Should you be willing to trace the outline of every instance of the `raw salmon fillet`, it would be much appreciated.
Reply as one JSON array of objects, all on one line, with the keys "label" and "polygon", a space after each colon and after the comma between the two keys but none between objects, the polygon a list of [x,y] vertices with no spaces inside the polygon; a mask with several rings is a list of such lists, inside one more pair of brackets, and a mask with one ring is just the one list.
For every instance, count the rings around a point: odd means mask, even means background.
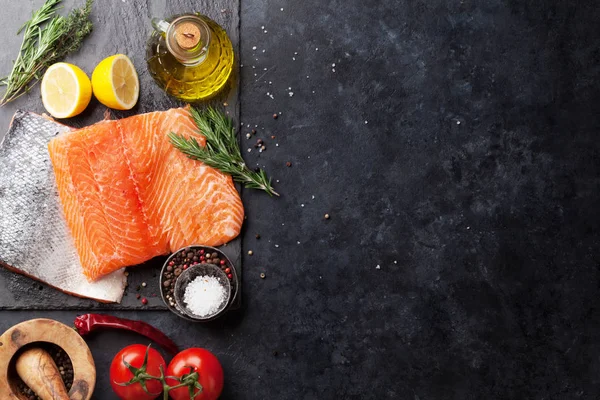
[{"label": "raw salmon fillet", "polygon": [[[7,269],[43,282],[65,293],[104,302],[121,302],[127,279],[122,268],[91,283],[85,276],[72,235],[66,222],[47,148],[48,142],[60,132],[67,132],[70,128],[42,116],[27,112],[17,111],[5,136],[0,141],[0,266]],[[0,282],[5,283],[2,290],[6,290],[0,308],[12,308],[19,297],[26,293],[25,289],[31,283],[0,271]],[[61,153],[57,154],[57,163],[64,163]],[[54,306],[40,303],[41,307]]]},{"label": "raw salmon fillet", "polygon": [[104,121],[85,128],[60,134],[48,144],[61,202],[86,277],[92,281],[123,267],[139,264],[156,256],[170,253],[182,247],[194,244],[217,246],[232,240],[239,234],[244,217],[243,205],[231,177],[183,155],[171,145],[167,135],[172,132],[195,138],[204,146],[206,140],[197,130],[188,109],[173,109],[168,111],[148,113],[114,121]]}]

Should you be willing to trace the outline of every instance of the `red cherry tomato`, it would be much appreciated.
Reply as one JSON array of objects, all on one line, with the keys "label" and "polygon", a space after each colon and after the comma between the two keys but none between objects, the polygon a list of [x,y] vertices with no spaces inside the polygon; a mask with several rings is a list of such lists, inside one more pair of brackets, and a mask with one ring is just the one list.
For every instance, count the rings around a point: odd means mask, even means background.
[{"label": "red cherry tomato", "polygon": [[[139,383],[127,386],[123,386],[117,385],[130,381],[134,376],[123,361],[128,362],[132,367],[139,368],[142,366],[147,349],[144,345],[137,344],[128,346],[121,350],[114,358],[110,367],[110,377],[111,385],[113,390],[121,400],[152,400],[156,398],[161,394],[163,389],[160,381],[156,380],[147,380],[146,385],[148,391],[154,395],[147,394]],[[164,369],[166,365],[165,360],[157,350],[150,348],[148,354],[148,358],[146,372],[153,376],[160,376],[160,365]]]},{"label": "red cherry tomato", "polygon": [[[224,385],[224,375],[222,367],[216,356],[206,349],[198,348],[191,348],[178,353],[168,365],[166,375],[169,376],[182,377],[191,373],[197,372],[199,376],[198,382],[202,385],[202,392],[194,398],[197,400],[216,400],[220,395]],[[190,400],[188,387],[182,387],[170,391],[169,394],[172,399],[177,400]],[[177,380],[167,378],[167,385],[174,386],[178,384]],[[200,391],[196,388],[195,393]]]}]

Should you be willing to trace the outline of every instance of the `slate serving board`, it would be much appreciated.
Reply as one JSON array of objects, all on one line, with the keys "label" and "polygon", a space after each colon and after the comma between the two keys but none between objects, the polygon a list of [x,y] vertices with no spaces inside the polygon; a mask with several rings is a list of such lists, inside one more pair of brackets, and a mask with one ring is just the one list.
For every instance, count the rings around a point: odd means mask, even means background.
[{"label": "slate serving board", "polygon": [[[145,61],[146,41],[152,31],[150,20],[154,17],[166,17],[176,14],[198,11],[208,16],[225,28],[232,42],[237,59],[239,59],[239,0],[221,0],[217,2],[189,0],[110,0],[112,7],[101,7],[105,0],[95,4],[92,13],[94,30],[78,53],[69,56],[65,61],[79,65],[89,76],[99,60],[116,53],[126,53],[136,66],[140,81],[140,100],[133,110],[123,112],[111,110],[112,118],[122,118],[136,114],[182,106],[181,102],[169,97],[154,83],[147,70]],[[67,295],[31,279],[0,268],[0,310],[76,310],[81,309],[102,310],[127,309],[166,310],[160,296],[158,279],[161,267],[166,257],[158,257],[140,266],[129,268],[128,286],[121,304],[104,304]],[[0,109],[0,140],[7,130],[12,115],[17,108],[40,113],[44,112],[37,87],[31,93]],[[236,62],[229,84],[219,99],[215,99],[212,103],[225,109],[239,127],[239,63]],[[93,99],[90,105],[82,115],[62,122],[75,127],[85,126],[99,121],[104,118],[105,107]],[[27,21],[32,10],[38,8],[44,1],[10,2],[2,7],[8,8],[0,18],[0,22],[12,15]],[[11,69],[12,59],[18,51],[21,37],[7,36],[6,45],[0,55],[0,71],[7,71]],[[241,237],[221,248],[235,265],[241,284]],[[65,11],[81,5],[82,1],[64,0]],[[136,297],[136,292],[149,300],[145,307]],[[241,296],[238,296],[233,308],[240,307]],[[146,288],[140,285],[146,281]]]}]

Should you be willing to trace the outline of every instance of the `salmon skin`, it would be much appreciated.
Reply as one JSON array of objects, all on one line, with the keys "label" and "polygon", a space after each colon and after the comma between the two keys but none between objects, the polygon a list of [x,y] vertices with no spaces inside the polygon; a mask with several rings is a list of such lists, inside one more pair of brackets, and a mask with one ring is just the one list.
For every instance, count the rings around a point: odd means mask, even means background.
[{"label": "salmon skin", "polygon": [[69,294],[105,302],[120,302],[125,288],[126,280],[123,270],[116,271],[100,280],[89,282],[85,277],[74,243],[63,215],[52,168],[47,150],[47,142],[58,133],[69,130],[69,128],[36,114],[17,110],[10,127],[0,146],[0,264],[11,270],[38,280]]},{"label": "salmon skin", "polygon": [[195,138],[200,144],[205,145],[205,139],[198,131],[188,110],[181,108],[143,114],[115,121],[103,121],[88,127],[62,133],[50,141],[48,147],[65,216],[87,279],[95,280],[123,267],[140,264],[156,256],[167,254],[189,245],[217,246],[228,242],[238,236],[244,219],[243,205],[231,177],[201,163],[188,158],[171,145],[167,134],[172,132]]}]

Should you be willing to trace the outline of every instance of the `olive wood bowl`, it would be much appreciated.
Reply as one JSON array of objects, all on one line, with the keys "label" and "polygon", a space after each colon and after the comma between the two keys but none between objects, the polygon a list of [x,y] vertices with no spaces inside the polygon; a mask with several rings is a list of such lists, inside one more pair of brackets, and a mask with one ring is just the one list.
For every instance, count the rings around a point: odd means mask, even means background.
[{"label": "olive wood bowl", "polygon": [[70,400],[89,400],[92,396],[96,381],[96,370],[93,358],[90,350],[83,338],[72,328],[55,320],[47,319],[35,319],[16,324],[0,336],[0,399],[5,400],[13,399],[26,400],[28,399],[17,391],[16,383],[11,381],[11,376],[9,372],[9,367],[15,355],[22,347],[38,342],[51,343],[62,348],[68,355],[73,366],[73,383],[69,395]]}]

